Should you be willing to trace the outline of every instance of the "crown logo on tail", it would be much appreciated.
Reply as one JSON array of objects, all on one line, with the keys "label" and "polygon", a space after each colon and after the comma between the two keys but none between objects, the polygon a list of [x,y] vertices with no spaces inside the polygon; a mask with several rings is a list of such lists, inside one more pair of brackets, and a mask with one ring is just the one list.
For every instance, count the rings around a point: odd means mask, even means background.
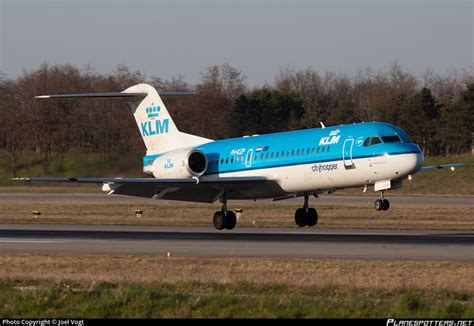
[{"label": "crown logo on tail", "polygon": [[151,105],[147,107],[146,108],[147,117],[150,118],[155,118],[159,116],[159,113],[161,109],[160,106],[155,106],[154,103],[151,103]]}]

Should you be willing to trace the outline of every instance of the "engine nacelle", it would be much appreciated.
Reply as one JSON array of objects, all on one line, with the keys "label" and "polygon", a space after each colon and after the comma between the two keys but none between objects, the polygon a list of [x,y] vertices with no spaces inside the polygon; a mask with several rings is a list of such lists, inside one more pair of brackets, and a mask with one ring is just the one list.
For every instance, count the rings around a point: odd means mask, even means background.
[{"label": "engine nacelle", "polygon": [[155,159],[151,167],[147,167],[145,172],[150,173],[156,178],[188,178],[201,176],[206,170],[208,166],[208,159],[204,153],[195,149],[187,149],[183,150],[178,150],[167,153]]}]

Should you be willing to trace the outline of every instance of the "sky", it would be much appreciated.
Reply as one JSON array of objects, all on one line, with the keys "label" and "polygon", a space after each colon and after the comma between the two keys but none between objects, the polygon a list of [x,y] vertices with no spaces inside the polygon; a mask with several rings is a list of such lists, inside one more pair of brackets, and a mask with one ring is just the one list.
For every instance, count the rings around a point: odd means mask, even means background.
[{"label": "sky", "polygon": [[227,63],[242,71],[247,76],[247,83],[254,86],[273,81],[277,73],[286,67],[298,69],[311,66],[318,70],[353,74],[359,69],[369,66],[375,69],[382,69],[397,61],[407,70],[419,74],[430,68],[442,74],[452,69],[472,68],[474,59],[473,25],[474,7],[473,1],[446,0],[442,1],[398,0],[268,1],[219,1],[177,0],[173,1],[67,0],[58,1],[44,0],[0,0],[0,71],[11,77],[21,74],[24,69],[33,70],[43,63],[56,64],[70,63],[78,67],[91,65],[100,73],[111,73],[120,63],[151,76],[169,79],[182,73],[190,84],[197,83],[208,66]]}]

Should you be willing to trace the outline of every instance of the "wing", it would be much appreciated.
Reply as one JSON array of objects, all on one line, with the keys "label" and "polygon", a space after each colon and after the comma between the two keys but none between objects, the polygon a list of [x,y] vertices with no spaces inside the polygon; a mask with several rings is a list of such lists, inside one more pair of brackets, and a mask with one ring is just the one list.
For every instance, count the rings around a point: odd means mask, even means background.
[{"label": "wing", "polygon": [[449,169],[453,171],[457,168],[463,167],[466,165],[464,164],[447,164],[445,165],[439,165],[429,166],[425,166],[420,169],[420,172],[426,171],[430,171],[442,169]]},{"label": "wing", "polygon": [[243,191],[254,188],[257,184],[274,183],[266,178],[257,176],[255,177],[225,177],[193,178],[171,179],[139,178],[56,178],[43,177],[33,178],[27,177],[10,179],[14,181],[19,181],[27,183],[32,182],[52,182],[75,183],[84,183],[103,184],[102,189],[110,194],[117,194],[141,197],[176,200],[211,203],[217,200],[226,191],[229,193]]}]

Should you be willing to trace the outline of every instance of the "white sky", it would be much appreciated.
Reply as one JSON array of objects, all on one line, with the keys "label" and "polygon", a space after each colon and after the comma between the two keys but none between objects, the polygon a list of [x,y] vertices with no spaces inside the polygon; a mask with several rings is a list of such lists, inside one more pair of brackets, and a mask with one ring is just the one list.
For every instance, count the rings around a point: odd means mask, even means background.
[{"label": "white sky", "polygon": [[333,71],[351,74],[361,67],[383,68],[397,60],[405,69],[419,74],[429,67],[442,74],[452,68],[465,68],[473,65],[473,24],[474,6],[472,1],[395,1],[338,1],[125,1],[99,0],[95,1],[0,0],[0,71],[14,77],[24,69],[34,69],[44,62],[55,64],[71,63],[79,67],[90,64],[100,72],[110,72],[119,64],[125,64],[134,70],[138,69],[150,76],[165,78],[185,74],[187,82],[196,83],[207,66],[228,63],[244,72],[250,86],[272,81],[281,68],[288,66],[299,68],[310,66],[322,71]]}]

